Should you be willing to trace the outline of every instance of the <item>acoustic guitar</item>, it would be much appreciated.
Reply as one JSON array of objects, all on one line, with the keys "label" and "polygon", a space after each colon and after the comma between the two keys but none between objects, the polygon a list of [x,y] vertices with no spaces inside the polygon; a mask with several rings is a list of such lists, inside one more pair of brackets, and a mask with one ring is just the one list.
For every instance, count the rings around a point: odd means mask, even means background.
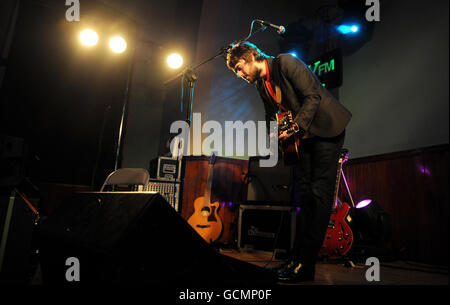
[{"label": "acoustic guitar", "polygon": [[351,219],[349,215],[350,206],[345,202],[341,202],[338,197],[339,187],[343,163],[348,160],[348,150],[342,148],[339,163],[336,181],[334,197],[334,202],[328,226],[322,247],[319,253],[319,257],[339,258],[347,254],[350,250],[353,244],[353,233],[349,225]]},{"label": "acoustic guitar", "polygon": [[276,116],[278,128],[278,133],[280,134],[285,131],[288,131],[288,133],[294,133],[286,139],[279,140],[279,146],[283,160],[285,165],[292,165],[298,162],[300,158],[300,137],[292,129],[293,123],[293,117],[291,111],[277,112]]},{"label": "acoustic guitar", "polygon": [[219,202],[211,203],[211,189],[213,177],[213,168],[216,157],[214,153],[210,156],[209,164],[209,168],[204,196],[195,199],[194,204],[194,212],[188,220],[188,222],[207,243],[212,243],[219,239],[223,231],[223,224],[221,219],[218,214],[220,206]]}]

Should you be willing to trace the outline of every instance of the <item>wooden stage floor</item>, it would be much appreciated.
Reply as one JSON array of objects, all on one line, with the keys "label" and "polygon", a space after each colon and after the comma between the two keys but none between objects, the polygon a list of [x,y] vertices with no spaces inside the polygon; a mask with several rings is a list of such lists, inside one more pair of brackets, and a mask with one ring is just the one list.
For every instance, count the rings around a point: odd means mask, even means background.
[{"label": "wooden stage floor", "polygon": [[[345,264],[345,261],[335,262],[331,262],[319,261],[316,266],[316,277],[314,281],[282,285],[449,285],[449,281],[448,268],[434,266],[413,262],[398,261],[390,262],[380,262],[380,281],[367,281],[365,276],[367,269],[371,266],[367,266],[362,263]],[[280,265],[285,261],[272,258],[272,252],[254,250],[248,251],[240,251],[235,249],[220,250],[220,253],[261,267],[271,268]]]}]

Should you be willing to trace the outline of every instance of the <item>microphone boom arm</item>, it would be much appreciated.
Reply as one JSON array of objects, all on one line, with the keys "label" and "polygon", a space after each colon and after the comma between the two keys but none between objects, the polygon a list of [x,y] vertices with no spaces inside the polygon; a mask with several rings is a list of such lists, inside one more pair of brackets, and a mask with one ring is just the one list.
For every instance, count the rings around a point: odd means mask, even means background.
[{"label": "microphone boom arm", "polygon": [[254,23],[260,21],[258,20],[253,20],[251,24],[251,27],[250,32],[245,38],[240,40],[236,42],[231,43],[226,46],[222,47],[217,54],[201,62],[190,67],[185,68],[182,72],[179,73],[167,80],[163,82],[163,85],[166,85],[178,78],[184,75],[187,71],[196,69],[210,61],[211,61],[221,56],[234,44],[244,41],[248,40],[252,35],[258,32],[263,31],[267,28],[265,26],[261,24],[261,28],[254,32],[252,32],[253,26]]},{"label": "microphone boom arm", "polygon": [[[194,89],[194,84],[198,77],[194,70],[207,63],[221,56],[227,52],[233,45],[233,44],[248,40],[252,35],[260,31],[264,31],[267,27],[260,23],[261,28],[254,32],[253,31],[253,24],[259,20],[253,20],[251,24],[250,32],[247,37],[236,42],[231,43],[223,47],[213,56],[199,63],[192,66],[187,67],[177,74],[167,80],[163,82],[163,85],[167,85],[178,78],[182,77],[182,86],[183,88],[185,78],[188,80],[189,86],[189,102],[187,111],[186,116],[186,121],[190,127],[190,125],[192,118],[193,101]],[[181,102],[183,106],[183,90],[182,95]]]}]

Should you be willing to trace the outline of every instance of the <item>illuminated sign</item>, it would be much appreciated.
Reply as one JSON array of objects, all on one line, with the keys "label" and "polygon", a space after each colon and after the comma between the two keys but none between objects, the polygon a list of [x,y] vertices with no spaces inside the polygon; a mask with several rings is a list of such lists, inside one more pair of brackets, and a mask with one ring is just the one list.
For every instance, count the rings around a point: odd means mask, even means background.
[{"label": "illuminated sign", "polygon": [[[313,71],[316,75],[320,76],[323,74],[331,72],[335,70],[335,59],[331,59],[331,61],[330,62],[326,62],[321,64],[321,60],[314,62],[314,67]],[[311,69],[311,65],[307,66]]]},{"label": "illuminated sign", "polygon": [[319,79],[321,81],[322,85],[330,89],[338,87],[342,85],[342,77],[343,73],[342,68],[342,54],[340,49],[336,49],[327,53],[312,61],[308,66],[315,74]]}]

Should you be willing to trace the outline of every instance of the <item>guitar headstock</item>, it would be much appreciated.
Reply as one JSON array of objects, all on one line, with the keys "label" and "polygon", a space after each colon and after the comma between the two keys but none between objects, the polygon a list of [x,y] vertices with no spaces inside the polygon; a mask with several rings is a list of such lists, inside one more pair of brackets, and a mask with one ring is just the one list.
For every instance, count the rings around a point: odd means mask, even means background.
[{"label": "guitar headstock", "polygon": [[209,163],[210,165],[214,165],[216,161],[216,156],[215,152],[212,152],[211,157],[210,155]]},{"label": "guitar headstock", "polygon": [[342,149],[341,150],[339,160],[340,163],[346,163],[344,162],[348,161],[349,155],[349,150],[344,148]]}]

